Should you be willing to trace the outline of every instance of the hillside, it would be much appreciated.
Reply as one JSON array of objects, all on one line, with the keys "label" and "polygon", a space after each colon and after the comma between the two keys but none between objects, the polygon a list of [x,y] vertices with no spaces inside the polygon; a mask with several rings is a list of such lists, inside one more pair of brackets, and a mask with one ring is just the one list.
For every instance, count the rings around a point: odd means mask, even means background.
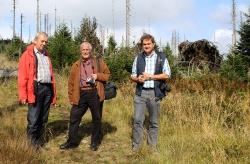
[{"label": "hillside", "polygon": [[67,76],[56,74],[58,98],[57,106],[51,108],[49,119],[47,135],[47,143],[39,152],[32,148],[26,141],[26,122],[27,107],[18,105],[17,83],[17,79],[14,78],[0,82],[0,163],[66,163],[177,163],[250,163],[250,114],[249,110],[250,102],[250,83],[243,83],[231,82],[221,78],[215,74],[208,75],[198,79],[192,78],[187,79],[179,78],[170,80],[172,90],[166,98],[161,103],[159,141],[159,153],[152,154],[144,142],[144,148],[139,152],[134,154],[131,151],[131,141],[134,86],[129,82],[119,86],[118,94],[116,98],[105,102],[104,106],[103,121],[103,130],[104,136],[100,147],[96,153],[89,150],[91,119],[89,110],[83,118],[80,128],[81,143],[78,148],[68,151],[63,151],[59,149],[59,145],[66,141],[68,127],[70,107],[67,97]]}]

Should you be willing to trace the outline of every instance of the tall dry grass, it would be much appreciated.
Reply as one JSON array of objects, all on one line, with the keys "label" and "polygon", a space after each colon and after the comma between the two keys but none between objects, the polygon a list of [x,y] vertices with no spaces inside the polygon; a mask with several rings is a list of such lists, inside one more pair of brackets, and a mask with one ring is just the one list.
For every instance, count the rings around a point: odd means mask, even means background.
[{"label": "tall dry grass", "polygon": [[[135,159],[139,161],[146,161],[145,163],[250,163],[250,115],[249,111],[250,107],[250,84],[248,83],[231,82],[221,78],[217,75],[213,74],[197,79],[185,78],[187,79],[179,78],[173,79],[171,82],[172,91],[168,94],[167,98],[162,101],[161,106],[161,111],[159,144],[160,154],[159,156],[151,156],[144,148]],[[133,97],[133,90],[126,86],[121,89],[124,97]]]},{"label": "tall dry grass", "polygon": [[47,130],[47,135],[48,141],[42,150],[36,151],[26,140],[26,115],[27,111],[26,106],[19,106],[17,102],[17,92],[16,79],[10,79],[8,82],[0,83],[0,163],[163,163],[250,163],[250,115],[249,111],[250,101],[250,87],[249,83],[243,83],[231,82],[221,78],[217,75],[208,75],[198,79],[179,78],[170,80],[172,90],[168,95],[161,103],[159,141],[158,145],[159,153],[154,154],[148,149],[145,138],[142,150],[137,153],[131,153],[131,146],[134,86],[129,82],[119,86],[118,94],[116,98],[105,102],[104,106],[103,121],[103,133],[104,135],[101,146],[97,152],[93,152],[89,150],[91,122],[91,116],[89,111],[83,118],[80,128],[81,143],[77,149],[66,151],[59,150],[58,146],[67,140],[68,126],[70,107],[67,96],[67,76],[56,74],[57,83],[58,103],[56,107],[51,108]]},{"label": "tall dry grass", "polygon": [[17,69],[18,66],[17,61],[11,61],[7,58],[5,54],[1,54],[0,52],[0,68],[3,69]]},{"label": "tall dry grass", "polygon": [[0,85],[0,142],[0,163],[11,163],[9,164],[16,163],[16,164],[23,163],[41,163],[42,159],[39,154],[35,149],[31,147],[26,138],[25,128],[26,120],[26,110],[23,106],[19,106],[17,96],[17,88],[16,79],[10,79],[7,81],[2,81]]}]

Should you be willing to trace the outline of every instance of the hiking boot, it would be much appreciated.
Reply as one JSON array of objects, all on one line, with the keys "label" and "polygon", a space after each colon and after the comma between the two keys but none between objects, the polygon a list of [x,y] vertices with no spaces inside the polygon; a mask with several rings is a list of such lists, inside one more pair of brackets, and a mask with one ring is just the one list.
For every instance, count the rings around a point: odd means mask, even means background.
[{"label": "hiking boot", "polygon": [[76,148],[78,146],[76,144],[72,144],[68,142],[66,142],[60,145],[60,149],[64,150]]}]

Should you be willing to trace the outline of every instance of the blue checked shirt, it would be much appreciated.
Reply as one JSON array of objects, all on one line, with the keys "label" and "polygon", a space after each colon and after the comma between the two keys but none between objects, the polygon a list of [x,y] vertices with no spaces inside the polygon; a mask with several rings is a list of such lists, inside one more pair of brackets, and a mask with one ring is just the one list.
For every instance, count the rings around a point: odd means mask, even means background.
[{"label": "blue checked shirt", "polygon": [[[154,50],[152,53],[152,54],[146,56],[145,59],[146,64],[145,69],[145,73],[148,73],[153,75],[155,71],[155,66],[157,58],[157,55]],[[166,59],[164,63],[162,72],[166,74],[170,77],[171,73],[169,65],[167,58]],[[154,80],[146,80],[143,85],[144,88],[154,88]],[[131,76],[136,77],[137,77],[137,68],[136,70],[137,57],[136,57],[133,63],[132,69],[132,73]]]},{"label": "blue checked shirt", "polygon": [[49,61],[48,56],[47,56],[40,52],[34,47],[34,51],[37,58],[38,63],[36,64],[38,64],[37,69],[37,81],[43,83],[51,83],[51,76],[50,69],[50,65]]}]

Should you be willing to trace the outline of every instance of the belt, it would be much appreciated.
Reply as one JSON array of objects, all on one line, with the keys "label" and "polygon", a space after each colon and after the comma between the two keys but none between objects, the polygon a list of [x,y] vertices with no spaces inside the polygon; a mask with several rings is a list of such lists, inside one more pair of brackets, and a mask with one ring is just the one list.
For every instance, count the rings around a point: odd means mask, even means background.
[{"label": "belt", "polygon": [[82,91],[91,91],[96,89],[96,87],[83,87],[79,89]]},{"label": "belt", "polygon": [[144,88],[143,86],[142,90],[154,90],[154,88]]},{"label": "belt", "polygon": [[38,85],[49,86],[53,85],[51,84],[53,83],[44,83],[38,82]]}]

